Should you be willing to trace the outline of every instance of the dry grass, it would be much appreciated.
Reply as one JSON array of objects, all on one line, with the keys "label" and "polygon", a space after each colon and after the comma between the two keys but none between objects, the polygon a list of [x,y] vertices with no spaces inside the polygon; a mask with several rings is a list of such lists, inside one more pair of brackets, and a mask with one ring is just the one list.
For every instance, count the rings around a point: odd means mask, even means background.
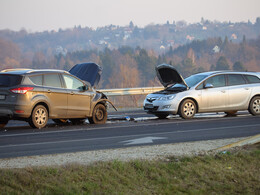
[{"label": "dry grass", "polygon": [[57,167],[43,167],[19,169],[0,169],[0,190],[1,194],[184,194],[260,194],[260,143],[258,145],[241,150],[214,155],[179,158],[171,157],[164,161],[134,161],[128,162],[114,161],[107,163],[100,163],[90,166],[74,165],[76,164]]}]

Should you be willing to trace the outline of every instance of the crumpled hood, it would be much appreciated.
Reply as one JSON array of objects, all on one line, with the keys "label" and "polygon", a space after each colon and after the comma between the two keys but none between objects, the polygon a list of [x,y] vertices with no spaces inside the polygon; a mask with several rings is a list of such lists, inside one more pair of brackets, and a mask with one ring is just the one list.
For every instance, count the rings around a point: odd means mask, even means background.
[{"label": "crumpled hood", "polygon": [[163,64],[156,66],[156,73],[159,80],[164,87],[168,87],[170,85],[175,84],[177,83],[186,85],[188,89],[188,87],[184,79],[183,78],[173,66],[166,64]]},{"label": "crumpled hood", "polygon": [[94,63],[84,63],[80,64],[77,64],[73,67],[72,68],[69,72],[73,75],[81,79],[90,83],[92,87],[95,86],[97,86],[100,80],[101,75],[102,71],[102,67]]}]

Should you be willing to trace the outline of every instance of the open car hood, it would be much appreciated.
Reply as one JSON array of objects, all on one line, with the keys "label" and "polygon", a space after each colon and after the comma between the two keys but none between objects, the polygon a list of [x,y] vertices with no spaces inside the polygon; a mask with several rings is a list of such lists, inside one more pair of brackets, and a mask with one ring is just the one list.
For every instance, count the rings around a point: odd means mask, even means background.
[{"label": "open car hood", "polygon": [[71,69],[69,72],[73,75],[81,79],[90,83],[92,87],[95,86],[97,86],[100,80],[101,75],[102,71],[102,68],[98,65],[94,63],[83,63],[81,64],[77,64],[73,67]]},{"label": "open car hood", "polygon": [[173,66],[166,64],[162,64],[155,67],[157,75],[157,76],[159,80],[164,87],[168,87],[170,85],[178,83],[179,84],[183,84],[188,88],[189,88],[184,79],[183,78]]}]

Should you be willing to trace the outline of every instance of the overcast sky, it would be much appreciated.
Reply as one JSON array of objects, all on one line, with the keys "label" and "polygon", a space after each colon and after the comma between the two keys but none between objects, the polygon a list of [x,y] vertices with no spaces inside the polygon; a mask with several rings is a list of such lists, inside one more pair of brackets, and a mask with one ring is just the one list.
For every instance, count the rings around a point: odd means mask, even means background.
[{"label": "overcast sky", "polygon": [[247,22],[249,20],[254,23],[256,18],[260,16],[260,0],[0,0],[0,29],[9,29],[18,31],[24,28],[31,32],[49,30],[54,30],[70,28],[80,25],[83,27],[99,27],[111,24],[125,26],[131,21],[136,25],[142,27],[151,23],[160,24],[166,23],[167,19],[171,23],[175,21],[185,20],[189,23],[200,22],[202,18],[210,20],[238,22],[243,21]]}]

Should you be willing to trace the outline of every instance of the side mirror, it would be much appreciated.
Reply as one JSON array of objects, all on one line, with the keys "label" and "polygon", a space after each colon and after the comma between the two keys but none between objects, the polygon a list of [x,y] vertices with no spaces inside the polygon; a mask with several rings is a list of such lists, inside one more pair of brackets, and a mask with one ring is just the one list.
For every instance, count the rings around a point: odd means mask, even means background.
[{"label": "side mirror", "polygon": [[88,90],[88,86],[84,85],[84,86],[79,87],[79,89],[82,93],[83,92]]},{"label": "side mirror", "polygon": [[204,87],[204,89],[213,88],[214,87],[211,83],[207,83]]}]

